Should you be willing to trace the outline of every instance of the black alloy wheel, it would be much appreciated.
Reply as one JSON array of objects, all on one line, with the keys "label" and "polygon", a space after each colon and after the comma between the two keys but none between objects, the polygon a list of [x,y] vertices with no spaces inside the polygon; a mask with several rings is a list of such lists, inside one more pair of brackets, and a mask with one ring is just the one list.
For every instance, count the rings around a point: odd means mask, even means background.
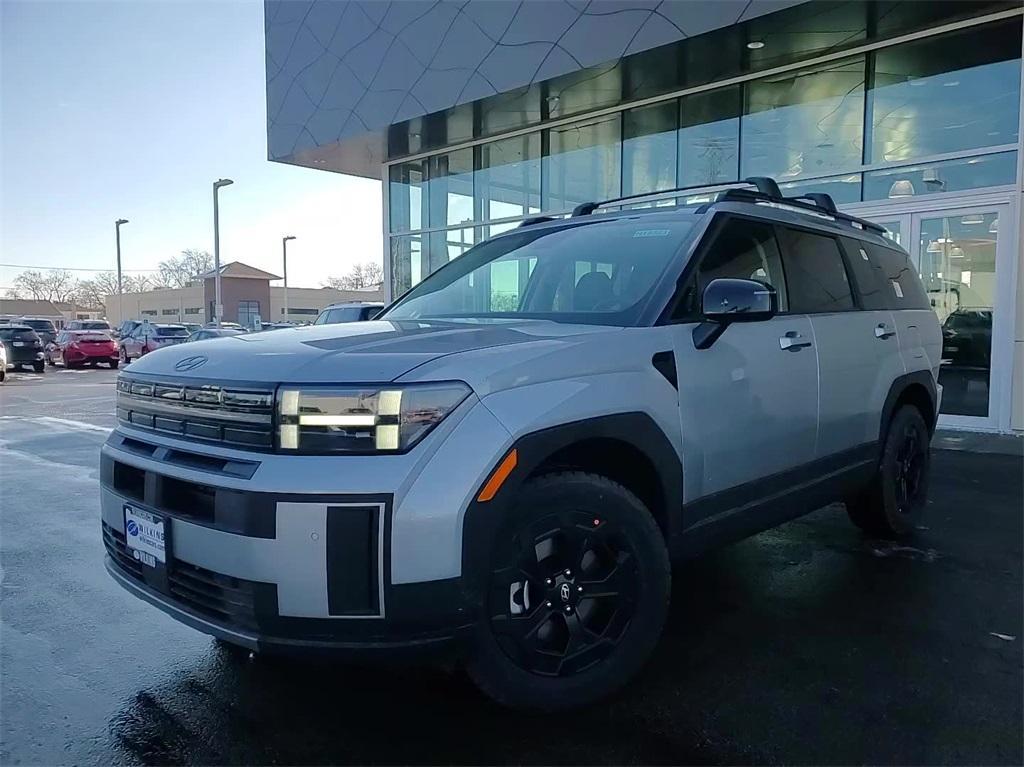
[{"label": "black alloy wheel", "polygon": [[927,446],[918,430],[911,423],[904,426],[895,459],[894,468],[894,491],[897,510],[902,514],[910,514],[919,503],[922,487],[923,472],[926,461]]},{"label": "black alloy wheel", "polygon": [[489,605],[491,627],[502,649],[517,666],[532,673],[550,676],[567,676],[584,670],[606,658],[620,640],[634,614],[638,581],[635,552],[615,524],[584,510],[568,510],[528,521],[500,546],[491,582]]}]

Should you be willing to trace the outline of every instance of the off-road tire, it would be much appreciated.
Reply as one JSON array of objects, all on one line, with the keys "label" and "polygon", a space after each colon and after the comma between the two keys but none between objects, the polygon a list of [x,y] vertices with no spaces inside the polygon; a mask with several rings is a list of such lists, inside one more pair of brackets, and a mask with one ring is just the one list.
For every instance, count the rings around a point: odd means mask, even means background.
[{"label": "off-road tire", "polygon": [[[518,663],[498,639],[494,621],[505,621],[511,616],[499,614],[501,583],[490,583],[499,573],[488,573],[487,603],[477,627],[475,646],[466,666],[469,676],[486,695],[504,706],[547,711],[562,710],[594,703],[617,691],[638,673],[655,648],[667,615],[671,590],[670,565],[664,537],[649,509],[627,488],[603,476],[575,471],[546,474],[525,482],[499,534],[498,540],[524,540],[526,550],[535,545],[528,534],[519,538],[525,526],[547,525],[550,517],[572,521],[582,518],[585,525],[567,524],[564,529],[576,536],[582,528],[587,542],[585,524],[609,525],[607,534],[622,544],[612,569],[617,572],[623,561],[629,565],[618,577],[629,585],[617,590],[629,595],[623,608],[630,617],[613,642],[604,642],[601,659],[564,675],[543,675]],[[577,608],[582,626],[585,612],[581,595]],[[496,543],[495,567],[500,567],[500,543]],[[584,565],[580,564],[580,583],[585,583]],[[555,610],[560,609],[557,596],[551,596]],[[538,611],[548,602],[537,601]]]},{"label": "off-road tire", "polygon": [[909,536],[921,521],[926,507],[930,464],[930,433],[923,417],[916,407],[904,404],[893,415],[889,424],[875,476],[862,491],[846,500],[847,511],[853,523],[870,535],[888,538]]}]

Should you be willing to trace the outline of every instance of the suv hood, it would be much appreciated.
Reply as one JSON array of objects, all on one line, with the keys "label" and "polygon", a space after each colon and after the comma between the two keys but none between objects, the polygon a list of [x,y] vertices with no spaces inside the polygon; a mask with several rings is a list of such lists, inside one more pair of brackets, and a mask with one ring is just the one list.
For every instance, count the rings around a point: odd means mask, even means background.
[{"label": "suv hood", "polygon": [[367,383],[392,381],[425,363],[451,354],[506,345],[566,339],[583,334],[614,330],[607,326],[564,324],[541,320],[473,320],[455,322],[433,321],[372,321],[274,330],[181,344],[151,352],[130,365],[126,372],[166,377],[184,377],[215,381],[315,383]]}]

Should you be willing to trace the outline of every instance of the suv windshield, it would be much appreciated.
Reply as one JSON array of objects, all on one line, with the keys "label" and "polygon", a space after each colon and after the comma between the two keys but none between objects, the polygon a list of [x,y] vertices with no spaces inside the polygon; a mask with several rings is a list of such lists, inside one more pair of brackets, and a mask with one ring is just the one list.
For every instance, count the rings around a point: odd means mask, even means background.
[{"label": "suv windshield", "polygon": [[360,321],[361,307],[357,306],[352,307],[330,308],[323,311],[316,319],[314,323],[315,325],[342,323],[356,321]]},{"label": "suv windshield", "polygon": [[53,324],[50,320],[30,320],[23,320],[24,324],[36,330],[39,330],[51,332],[55,332],[55,328]]},{"label": "suv windshield", "polygon": [[75,324],[78,329],[89,330],[109,330],[110,328],[109,324],[105,321],[80,321]]},{"label": "suv windshield", "polygon": [[511,233],[480,244],[409,291],[382,319],[460,318],[519,317],[592,324],[633,325],[638,319],[647,297],[678,252],[693,227],[693,219],[655,217],[646,221],[647,216],[572,224],[568,226]]}]

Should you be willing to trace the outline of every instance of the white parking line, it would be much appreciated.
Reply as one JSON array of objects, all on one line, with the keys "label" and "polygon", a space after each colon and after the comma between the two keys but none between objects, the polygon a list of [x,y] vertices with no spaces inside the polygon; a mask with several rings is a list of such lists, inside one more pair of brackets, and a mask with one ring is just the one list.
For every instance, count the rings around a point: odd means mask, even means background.
[{"label": "white parking line", "polygon": [[74,430],[96,432],[108,434],[113,430],[111,427],[105,427],[81,421],[49,416],[40,416],[28,417],[24,416],[2,415],[0,420],[15,420],[26,421],[36,423],[42,423],[58,427],[68,428]]}]

